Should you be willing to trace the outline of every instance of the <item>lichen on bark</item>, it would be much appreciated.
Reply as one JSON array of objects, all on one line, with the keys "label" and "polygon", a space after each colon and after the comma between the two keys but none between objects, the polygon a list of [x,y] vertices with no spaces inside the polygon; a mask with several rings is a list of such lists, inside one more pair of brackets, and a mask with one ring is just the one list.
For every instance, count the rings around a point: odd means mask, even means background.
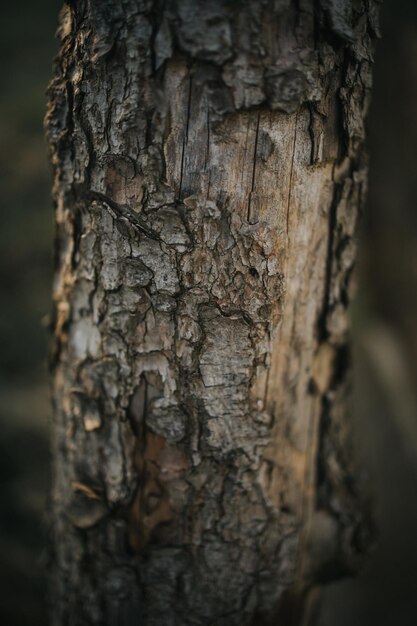
[{"label": "lichen on bark", "polygon": [[174,0],[79,0],[63,6],[59,32],[61,47],[50,91],[46,126],[55,170],[56,244],[54,387],[54,624],[217,624],[253,624],[278,616],[287,590],[305,591],[312,583],[353,571],[365,549],[366,537],[348,445],[349,420],[344,407],[348,378],[347,315],[355,253],[355,225],[366,187],[364,120],[369,99],[373,41],[377,32],[376,1],[334,2],[251,0],[243,2]]}]

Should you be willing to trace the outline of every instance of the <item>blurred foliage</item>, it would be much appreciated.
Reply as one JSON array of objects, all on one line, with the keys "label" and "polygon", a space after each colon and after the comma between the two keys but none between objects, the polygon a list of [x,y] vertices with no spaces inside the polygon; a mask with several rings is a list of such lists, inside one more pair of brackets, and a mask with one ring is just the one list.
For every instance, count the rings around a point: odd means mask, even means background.
[{"label": "blurred foliage", "polygon": [[39,322],[49,309],[51,261],[51,246],[53,223],[50,198],[50,178],[42,129],[45,106],[45,89],[51,74],[52,59],[55,53],[54,31],[56,26],[58,1],[45,0],[34,3],[27,0],[19,3],[6,3],[2,8],[0,47],[0,68],[2,79],[2,89],[0,93],[0,205],[2,218],[0,234],[0,285],[2,306],[0,312],[0,336],[1,340],[0,367],[2,379],[6,381],[20,377],[27,381],[27,377],[37,376],[41,362],[45,355],[45,337]]},{"label": "blurred foliage", "polygon": [[52,258],[53,218],[50,197],[51,179],[43,135],[43,119],[45,108],[45,90],[49,79],[56,47],[54,38],[59,4],[56,0],[23,1],[3,3],[0,24],[0,69],[2,80],[0,95],[0,202],[1,219],[0,242],[0,414],[2,433],[0,448],[0,623],[5,626],[45,626],[47,620],[45,603],[44,530],[43,525],[49,469],[48,419],[50,414],[46,360],[47,356],[47,336],[41,321],[49,313]]}]

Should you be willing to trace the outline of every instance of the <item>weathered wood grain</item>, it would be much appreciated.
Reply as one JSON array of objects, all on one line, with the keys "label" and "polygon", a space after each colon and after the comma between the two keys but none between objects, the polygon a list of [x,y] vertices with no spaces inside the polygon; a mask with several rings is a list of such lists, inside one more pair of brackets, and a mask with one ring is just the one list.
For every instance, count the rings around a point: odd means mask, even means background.
[{"label": "weathered wood grain", "polygon": [[82,0],[64,6],[60,28],[61,49],[50,91],[47,127],[54,167],[57,232],[55,298],[54,398],[55,402],[53,524],[55,556],[53,624],[159,625],[284,623],[282,608],[290,594],[301,599],[312,583],[353,571],[366,549],[366,528],[356,491],[345,402],[349,366],[347,310],[355,252],[355,226],[367,183],[363,125],[369,97],[373,42],[376,32],[376,1],[216,1]]}]

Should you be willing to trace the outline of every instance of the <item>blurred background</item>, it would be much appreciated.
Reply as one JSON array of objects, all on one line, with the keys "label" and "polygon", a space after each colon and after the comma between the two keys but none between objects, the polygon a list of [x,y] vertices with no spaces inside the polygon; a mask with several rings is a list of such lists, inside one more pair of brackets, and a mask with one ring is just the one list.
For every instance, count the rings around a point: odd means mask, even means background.
[{"label": "blurred background", "polygon": [[0,94],[0,204],[1,217],[0,238],[0,504],[0,624],[4,626],[47,625],[44,594],[46,586],[44,549],[46,532],[45,515],[48,483],[49,451],[48,431],[50,415],[47,366],[48,338],[44,323],[50,311],[53,228],[52,204],[50,199],[51,177],[43,135],[43,119],[45,108],[45,89],[51,73],[53,56],[57,53],[54,35],[60,3],[54,0],[23,1],[2,3],[0,26],[0,72],[3,84]]},{"label": "blurred background", "polygon": [[[358,297],[352,308],[355,351],[355,391],[353,402],[358,454],[365,468],[373,495],[380,540],[365,572],[357,579],[339,582],[325,589],[319,626],[414,626],[417,622],[417,200],[417,4],[414,0],[385,0],[383,7],[383,38],[377,47],[373,101],[369,121],[371,163],[369,202],[361,227]],[[48,336],[46,329],[49,312],[52,268],[53,217],[50,197],[51,177],[42,125],[45,108],[45,90],[52,71],[52,60],[56,52],[54,34],[60,2],[53,0],[23,1],[3,4],[0,25],[0,60],[3,89],[0,94],[0,302],[0,624],[6,626],[46,626],[47,526],[46,518],[49,476],[49,429],[50,415],[47,362]]]}]

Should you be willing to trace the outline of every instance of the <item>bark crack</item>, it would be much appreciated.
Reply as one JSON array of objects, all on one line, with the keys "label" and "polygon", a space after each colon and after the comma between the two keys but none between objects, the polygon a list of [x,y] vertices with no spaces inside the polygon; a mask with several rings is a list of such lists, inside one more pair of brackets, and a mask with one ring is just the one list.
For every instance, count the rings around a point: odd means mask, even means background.
[{"label": "bark crack", "polygon": [[137,230],[151,239],[161,242],[163,241],[159,234],[146,223],[136,212],[126,205],[123,205],[116,202],[103,193],[92,190],[88,192],[89,199],[98,201],[116,215],[116,217],[124,219],[132,225]]},{"label": "bark crack", "polygon": [[289,185],[287,201],[286,212],[286,233],[288,238],[289,232],[289,218],[291,203],[292,188],[293,176],[294,163],[296,147],[297,131],[298,117],[299,113],[297,112],[295,116],[295,124],[293,142],[292,148],[291,161],[289,181]]},{"label": "bark crack", "polygon": [[182,193],[184,172],[185,161],[186,149],[188,143],[189,135],[189,129],[191,110],[192,88],[192,76],[190,72],[189,78],[187,105],[186,119],[184,137],[183,141],[181,159],[180,174],[179,185],[178,200],[180,201],[182,197]]},{"label": "bark crack", "polygon": [[250,223],[257,223],[252,221],[251,214],[252,196],[254,192],[255,186],[256,166],[259,135],[260,119],[261,113],[259,110],[257,115],[255,135],[253,155],[252,175],[251,178],[251,186],[249,194],[248,204],[247,211],[247,221]]}]

